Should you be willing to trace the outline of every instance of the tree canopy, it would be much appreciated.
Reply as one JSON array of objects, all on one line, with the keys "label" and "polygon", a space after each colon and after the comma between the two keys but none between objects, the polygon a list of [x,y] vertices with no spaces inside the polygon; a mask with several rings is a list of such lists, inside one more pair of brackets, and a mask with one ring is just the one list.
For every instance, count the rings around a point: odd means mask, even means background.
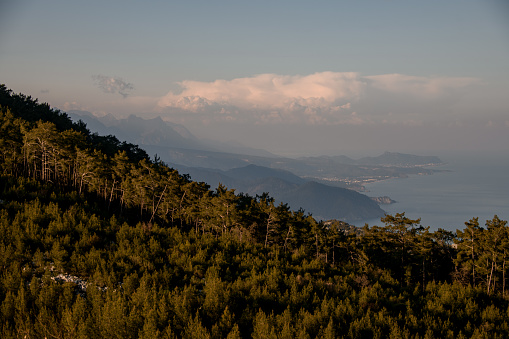
[{"label": "tree canopy", "polygon": [[151,159],[138,146],[121,142],[115,136],[100,136],[90,132],[82,122],[74,123],[63,113],[24,95],[15,94],[0,84],[0,329],[2,338],[94,338],[111,337],[134,338],[274,338],[491,337],[509,336],[508,302],[506,288],[507,255],[509,247],[507,222],[495,216],[481,227],[477,218],[466,221],[464,229],[452,232],[440,229],[434,232],[402,213],[382,217],[383,226],[356,228],[338,220],[319,222],[303,210],[293,211],[285,204],[276,204],[268,194],[252,197],[221,185],[214,189],[178,172],[158,159]]}]

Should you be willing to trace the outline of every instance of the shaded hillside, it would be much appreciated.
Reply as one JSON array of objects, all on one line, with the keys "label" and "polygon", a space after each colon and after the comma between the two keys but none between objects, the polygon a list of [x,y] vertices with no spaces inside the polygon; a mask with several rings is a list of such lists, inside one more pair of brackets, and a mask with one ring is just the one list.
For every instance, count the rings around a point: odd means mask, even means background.
[{"label": "shaded hillside", "polygon": [[305,180],[286,171],[271,169],[253,165],[227,171],[224,174],[235,175],[235,186],[239,191],[254,195],[261,194],[267,192],[279,202],[287,203],[292,209],[297,210],[301,208],[310,213],[318,220],[337,219],[352,223],[358,220],[382,217],[384,212],[377,203],[367,196],[351,190],[327,185]]},{"label": "shaded hillside", "polygon": [[298,184],[304,184],[307,180],[301,178],[288,171],[275,168],[269,168],[252,164],[244,167],[234,168],[224,172],[225,174],[233,178],[240,180],[254,180],[268,178],[278,178],[288,182]]},{"label": "shaded hillside", "polygon": [[384,211],[370,198],[362,194],[348,189],[312,182],[299,177],[290,172],[283,170],[254,165],[250,165],[224,171],[199,168],[178,167],[181,172],[190,174],[192,179],[205,182],[212,187],[216,187],[221,184],[234,188],[237,193],[245,193],[253,196],[262,194],[266,192],[278,202],[286,203],[294,210],[303,209],[319,220],[338,219],[353,223],[359,220],[376,218],[384,216]]},{"label": "shaded hillside", "polygon": [[[289,202],[281,200],[281,195],[287,192],[292,191],[299,187],[299,184],[289,182],[280,178],[274,177],[265,177],[261,178],[242,182],[238,186],[242,193],[243,192],[253,195],[261,195],[264,193],[268,193],[272,197],[274,197],[277,202],[282,202],[287,203],[291,208],[297,210],[302,206],[295,206]],[[311,213],[311,210],[306,210],[306,212]]]},{"label": "shaded hillside", "polygon": [[375,201],[368,197],[355,191],[329,186],[314,182],[308,182],[281,194],[274,194],[274,198],[287,202],[293,209],[302,208],[313,213],[314,217],[318,220],[338,219],[353,223],[365,217],[371,219],[382,217],[384,212]]}]

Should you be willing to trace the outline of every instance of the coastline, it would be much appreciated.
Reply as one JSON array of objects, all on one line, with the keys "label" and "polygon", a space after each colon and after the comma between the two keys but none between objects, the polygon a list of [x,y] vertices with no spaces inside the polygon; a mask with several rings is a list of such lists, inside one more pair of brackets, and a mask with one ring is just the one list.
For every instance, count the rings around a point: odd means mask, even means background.
[{"label": "coastline", "polygon": [[[474,155],[468,154],[453,154],[446,157],[447,162],[443,165],[443,169],[436,170],[432,176],[418,175],[408,177],[403,180],[382,180],[366,184],[364,194],[371,196],[388,196],[398,202],[382,206],[383,210],[390,214],[405,212],[406,216],[413,219],[421,218],[421,225],[430,226],[432,231],[441,228],[452,232],[461,227],[473,217],[478,217],[480,225],[484,227],[484,222],[493,218],[495,214],[505,221],[509,216],[509,183],[509,158],[496,155],[489,156],[485,154]],[[371,226],[376,224],[380,225],[379,218],[359,221],[355,226],[363,226],[366,222]]]},{"label": "coastline", "polygon": [[[382,182],[390,180],[401,179],[405,179],[410,178],[414,176],[429,176],[445,172],[453,172],[449,169],[436,169],[426,168],[427,170],[426,172],[410,173],[403,173],[399,175],[390,176],[372,177],[365,179],[354,179],[350,182],[344,181],[347,186],[347,188],[355,190],[359,192],[369,192],[369,189],[366,188],[366,185]],[[443,164],[430,165],[426,165],[426,167],[444,166],[448,163],[441,163]],[[411,168],[422,167],[422,166],[415,166]]]}]

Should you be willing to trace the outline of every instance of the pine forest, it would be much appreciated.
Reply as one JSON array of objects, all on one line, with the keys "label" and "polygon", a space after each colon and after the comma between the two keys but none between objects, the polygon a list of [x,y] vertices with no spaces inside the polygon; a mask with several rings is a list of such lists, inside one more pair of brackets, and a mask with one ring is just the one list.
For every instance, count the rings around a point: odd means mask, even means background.
[{"label": "pine forest", "polygon": [[401,213],[384,216],[380,226],[354,227],[338,220],[318,221],[301,209],[296,211],[266,195],[249,196],[222,185],[213,188],[173,169],[156,157],[152,158],[138,146],[89,131],[83,122],[73,122],[66,114],[23,94],[15,94],[4,85],[0,85],[0,336],[6,338],[503,338],[509,337],[509,285],[509,230],[507,222],[496,217],[486,221],[473,218],[465,222],[463,229],[452,232],[441,229],[433,231]]}]

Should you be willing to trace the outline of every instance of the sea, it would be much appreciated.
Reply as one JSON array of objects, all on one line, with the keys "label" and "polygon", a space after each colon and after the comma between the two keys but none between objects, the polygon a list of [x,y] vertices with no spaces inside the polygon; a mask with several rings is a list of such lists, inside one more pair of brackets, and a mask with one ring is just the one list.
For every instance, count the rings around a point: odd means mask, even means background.
[{"label": "sea", "polygon": [[[509,220],[509,157],[507,153],[503,155],[497,154],[458,154],[440,155],[440,159],[446,164],[429,168],[438,171],[431,175],[415,175],[404,178],[391,179],[367,184],[365,194],[372,197],[381,196],[388,196],[397,202],[389,205],[380,205],[387,214],[405,213],[406,218],[415,219],[421,218],[420,226],[430,226],[430,231],[434,231],[440,228],[453,232],[459,229],[464,229],[465,223],[474,217],[478,217],[480,226],[484,226],[486,221],[492,219],[496,215],[503,220]],[[356,226],[373,225],[384,226],[378,218],[365,220],[355,223]]]}]

